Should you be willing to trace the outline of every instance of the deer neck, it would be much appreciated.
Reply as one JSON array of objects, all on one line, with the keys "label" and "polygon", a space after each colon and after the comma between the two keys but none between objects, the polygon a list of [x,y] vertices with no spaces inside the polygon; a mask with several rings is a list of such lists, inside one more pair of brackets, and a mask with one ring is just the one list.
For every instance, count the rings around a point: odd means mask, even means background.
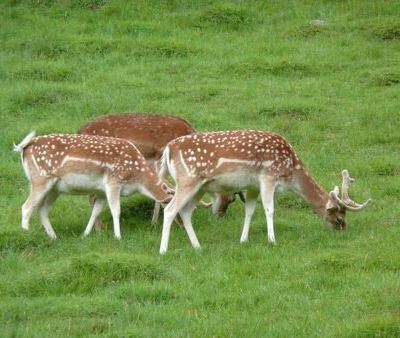
[{"label": "deer neck", "polygon": [[326,205],[329,199],[329,195],[315,180],[307,171],[303,166],[299,169],[295,169],[293,176],[293,187],[295,191],[305,199],[312,209],[322,217],[324,216]]}]

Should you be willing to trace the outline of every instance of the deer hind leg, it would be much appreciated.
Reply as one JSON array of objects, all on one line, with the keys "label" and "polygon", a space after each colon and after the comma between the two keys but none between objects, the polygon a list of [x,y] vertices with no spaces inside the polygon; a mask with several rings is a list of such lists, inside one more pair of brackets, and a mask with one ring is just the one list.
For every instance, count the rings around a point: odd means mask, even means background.
[{"label": "deer hind leg", "polygon": [[249,233],[250,223],[256,207],[257,199],[259,192],[257,191],[252,191],[248,190],[246,195],[245,210],[245,219],[241,237],[240,240],[241,243],[246,242],[248,241],[248,237]]},{"label": "deer hind leg", "polygon": [[27,200],[22,206],[22,227],[25,231],[29,229],[29,222],[32,214],[35,209],[40,205],[47,194],[53,186],[55,182],[54,180],[50,180],[45,177],[39,177],[35,179],[32,179],[31,184],[31,192]]},{"label": "deer hind leg", "polygon": [[44,227],[46,232],[50,238],[54,240],[57,238],[48,216],[49,209],[51,206],[55,201],[59,195],[56,191],[52,191],[48,193],[48,194],[44,199],[40,206],[38,211],[41,222]]},{"label": "deer hind leg", "polygon": [[[169,237],[170,233],[171,225],[176,216],[180,211],[198,192],[201,186],[199,182],[196,184],[186,184],[180,188],[179,183],[176,187],[175,195],[167,206],[164,210],[164,217],[160,250],[160,254],[165,254],[168,248]],[[193,229],[189,227],[189,231],[192,231],[195,237]],[[192,239],[194,238],[191,233]]]},{"label": "deer hind leg", "polygon": [[117,240],[121,240],[120,225],[120,192],[121,188],[119,185],[115,184],[107,184],[106,187],[106,194],[107,200],[109,205],[113,220],[114,231],[114,235]]},{"label": "deer hind leg", "polygon": [[269,176],[260,178],[260,187],[261,197],[266,217],[267,223],[268,242],[275,244],[275,239],[273,222],[274,204],[274,194],[277,183],[275,178]]},{"label": "deer hind leg", "polygon": [[191,220],[193,211],[195,210],[197,205],[201,198],[202,194],[203,193],[197,193],[192,199],[187,202],[185,206],[181,209],[179,213],[180,215],[185,229],[191,242],[192,246],[195,250],[200,248],[200,244],[194,231]]},{"label": "deer hind leg", "polygon": [[[94,222],[94,225],[95,229],[99,231],[105,228],[105,226],[99,218],[97,217]],[[94,194],[90,194],[92,195],[89,195],[89,202],[92,209],[92,211],[94,207],[98,198],[99,197]]]},{"label": "deer hind leg", "polygon": [[91,231],[94,225],[96,224],[97,218],[104,206],[106,201],[104,198],[95,197],[92,209],[92,213],[88,223],[82,236],[83,237],[85,237],[90,234]]}]

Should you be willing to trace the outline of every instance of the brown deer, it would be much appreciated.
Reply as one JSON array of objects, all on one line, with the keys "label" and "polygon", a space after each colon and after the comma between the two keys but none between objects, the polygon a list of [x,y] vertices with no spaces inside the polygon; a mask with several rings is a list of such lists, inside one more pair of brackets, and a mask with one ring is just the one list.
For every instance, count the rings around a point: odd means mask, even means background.
[{"label": "brown deer", "polygon": [[[115,114],[100,116],[81,127],[77,133],[84,134],[96,135],[120,138],[128,140],[134,143],[145,158],[153,167],[157,172],[159,168],[162,153],[167,143],[178,137],[190,134],[195,132],[192,126],[185,120],[179,117],[168,115],[160,115],[140,113],[126,113],[122,114]],[[235,200],[236,194],[215,194],[213,197],[212,210],[214,214],[224,215],[230,203]],[[156,202],[151,223],[157,222],[160,208],[160,204]],[[101,227],[100,220],[96,220],[96,229]],[[244,200],[243,194],[239,193],[240,198]],[[211,205],[203,203],[203,206],[209,207]]]},{"label": "brown deer", "polygon": [[185,229],[194,248],[201,248],[192,226],[191,216],[197,202],[205,192],[214,192],[223,193],[235,191],[246,190],[245,219],[240,242],[247,242],[250,222],[255,209],[257,197],[260,193],[266,217],[269,242],[275,243],[275,238],[273,224],[274,200],[274,191],[279,186],[291,188],[304,198],[313,209],[329,224],[335,229],[341,230],[346,228],[345,215],[347,210],[358,211],[366,207],[370,199],[362,204],[355,203],[349,198],[348,191],[351,180],[347,170],[343,170],[342,198],[339,198],[339,187],[328,193],[311,177],[291,145],[280,135],[270,132],[262,131],[245,130],[241,131],[228,131],[201,133],[197,133],[177,138],[168,144],[163,154],[160,172],[161,180],[168,170],[176,183],[176,190],[173,198],[164,210],[164,218],[160,250],[161,255],[167,252],[171,223],[178,212],[181,216]]},{"label": "brown deer", "polygon": [[171,191],[165,182],[159,182],[158,177],[148,164],[135,145],[125,140],[107,137],[84,135],[75,135],[55,134],[36,137],[33,131],[18,145],[13,147],[15,151],[21,152],[21,160],[26,175],[30,183],[31,191],[30,195],[22,207],[22,228],[28,231],[30,218],[34,209],[38,209],[39,218],[51,240],[57,238],[49,219],[48,214],[49,208],[60,194],[96,194],[96,200],[93,206],[92,213],[83,235],[87,236],[90,232],[107,199],[113,219],[115,238],[120,239],[120,195],[127,196],[137,191],[161,203],[167,203],[171,198]]}]

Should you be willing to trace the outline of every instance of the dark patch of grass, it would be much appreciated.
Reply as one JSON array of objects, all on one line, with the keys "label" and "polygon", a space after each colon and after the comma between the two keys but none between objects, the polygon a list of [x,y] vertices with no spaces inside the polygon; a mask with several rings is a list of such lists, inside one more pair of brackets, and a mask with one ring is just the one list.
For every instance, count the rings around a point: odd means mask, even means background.
[{"label": "dark patch of grass", "polygon": [[40,88],[18,95],[12,98],[13,105],[15,110],[20,111],[31,108],[40,107],[65,102],[69,99],[74,96],[74,92],[66,89],[58,88],[50,88],[46,89],[44,88]]},{"label": "dark patch of grass", "polygon": [[26,233],[22,231],[16,232],[3,232],[0,237],[0,254],[15,253],[20,253],[49,247],[51,244],[50,240],[44,236],[40,235],[35,235],[31,233]]},{"label": "dark patch of grass", "polygon": [[379,160],[374,160],[370,162],[371,168],[372,166],[372,171],[375,175],[387,177],[388,176],[392,176],[399,175],[400,173],[400,167],[392,162],[385,160],[381,159]]},{"label": "dark patch of grass", "polygon": [[74,9],[92,10],[96,10],[100,9],[105,6],[108,2],[108,0],[70,0],[70,7]]},{"label": "dark patch of grass", "polygon": [[[293,38],[300,38],[309,39],[314,37],[322,33],[327,33],[329,30],[328,25],[322,21],[318,21],[320,20],[316,21],[313,21],[307,24],[301,26],[297,28],[286,33],[286,36]],[[316,23],[318,22],[322,22],[320,24]]]},{"label": "dark patch of grass", "polygon": [[139,45],[133,48],[132,53],[135,57],[142,58],[154,57],[169,58],[182,58],[195,54],[195,50],[179,42],[173,41],[153,41],[155,42]]},{"label": "dark patch of grass", "polygon": [[70,67],[62,64],[48,63],[45,64],[40,63],[27,66],[13,72],[9,72],[7,77],[11,79],[27,80],[31,80],[48,81],[55,82],[70,81],[76,79],[76,72]]},{"label": "dark patch of grass", "polygon": [[220,5],[208,9],[201,13],[198,18],[198,22],[195,26],[202,28],[210,27],[213,28],[218,28],[222,30],[238,30],[252,23],[254,20],[251,14],[247,11],[241,8],[239,8],[233,5]]},{"label": "dark patch of grass", "polygon": [[349,337],[400,337],[400,315],[382,315],[380,316],[375,316],[371,318],[361,321],[356,329],[352,329],[348,336]]},{"label": "dark patch of grass", "polygon": [[308,210],[310,208],[309,207],[305,201],[299,197],[293,194],[283,193],[285,194],[278,194],[276,200],[276,205],[279,205],[279,208],[282,208],[283,210],[288,209],[292,209],[297,210],[304,209]]},{"label": "dark patch of grass", "polygon": [[36,296],[44,294],[73,294],[92,293],[112,285],[116,285],[128,281],[145,281],[149,283],[162,279],[168,278],[165,268],[162,268],[157,259],[145,256],[121,254],[108,254],[106,255],[91,253],[86,255],[71,258],[68,264],[64,265],[61,269],[45,270],[29,279],[25,280],[12,291],[12,295],[25,295]]},{"label": "dark patch of grass", "polygon": [[383,253],[378,256],[355,257],[344,254],[333,254],[319,259],[313,266],[317,270],[330,274],[335,273],[333,274],[349,271],[369,272],[374,271],[389,272],[398,273],[400,270],[400,264],[395,257],[390,257],[390,254]]},{"label": "dark patch of grass", "polygon": [[386,23],[382,23],[378,24],[371,28],[371,30],[375,37],[385,41],[396,41],[400,40],[400,24],[399,22],[395,23],[385,22]]},{"label": "dark patch of grass", "polygon": [[365,76],[366,80],[367,78],[367,83],[374,86],[392,86],[400,84],[400,73],[397,72],[392,70],[380,70],[382,71],[378,71],[367,73]]},{"label": "dark patch of grass", "polygon": [[284,61],[273,63],[268,62],[263,60],[252,60],[231,64],[224,67],[223,68],[222,72],[230,74],[234,76],[246,77],[263,76],[269,75],[278,76],[289,76],[302,77],[311,76],[315,74],[316,69],[304,64],[297,63],[288,61]]},{"label": "dark patch of grass", "polygon": [[31,52],[34,57],[42,59],[58,59],[65,56],[74,54],[71,43],[67,41],[62,41],[54,39],[46,38],[41,39],[37,39],[31,43],[22,43],[19,47],[23,49],[27,48],[28,50],[31,49]]},{"label": "dark patch of grass", "polygon": [[220,92],[219,90],[207,88],[201,88],[193,94],[193,101],[196,102],[200,103],[204,103],[208,102],[217,96]]},{"label": "dark patch of grass", "polygon": [[266,107],[262,108],[257,111],[257,115],[267,118],[270,117],[277,118],[302,120],[306,120],[313,116],[317,115],[321,113],[321,109],[314,107],[303,107],[299,106],[287,107],[276,107]]},{"label": "dark patch of grass", "polygon": [[133,286],[129,284],[122,287],[113,293],[114,296],[119,299],[130,304],[134,303],[138,303],[143,305],[150,304],[167,304],[177,299],[176,292],[167,286],[162,286],[142,284]]}]

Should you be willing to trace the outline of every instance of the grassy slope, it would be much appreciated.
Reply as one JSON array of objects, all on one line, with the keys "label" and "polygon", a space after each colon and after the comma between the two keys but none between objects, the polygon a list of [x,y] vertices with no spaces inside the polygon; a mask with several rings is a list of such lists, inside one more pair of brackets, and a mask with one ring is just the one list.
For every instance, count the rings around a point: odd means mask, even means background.
[{"label": "grassy slope", "polygon": [[[398,201],[400,195],[399,160],[400,7],[398,1],[250,2],[203,3],[198,1],[138,2],[128,5],[123,1],[92,0],[68,1],[8,1],[0,3],[0,125],[0,263],[0,325],[2,336],[13,335],[52,336],[56,335],[155,336],[400,336],[400,309]],[[185,117],[199,130],[246,128],[273,130],[286,136],[321,184],[328,189],[340,182],[340,170],[345,167],[359,180],[351,190],[356,201],[372,196],[374,204],[362,213],[348,215],[349,230],[341,234],[328,230],[300,199],[290,193],[277,195],[275,222],[278,246],[267,246],[264,216],[260,205],[253,219],[249,244],[238,245],[244,209],[239,203],[234,205],[225,219],[214,219],[206,209],[195,212],[194,222],[203,251],[195,254],[181,229],[172,230],[169,254],[162,258],[157,255],[161,226],[149,226],[152,204],[141,197],[127,198],[123,204],[122,224],[123,240],[117,244],[109,230],[82,240],[78,238],[90,214],[85,197],[64,197],[57,202],[50,215],[60,240],[50,243],[35,216],[28,234],[20,230],[20,207],[29,192],[17,155],[9,149],[32,128],[40,133],[73,132],[85,121],[100,114],[124,111],[170,113]],[[317,27],[308,23],[314,19],[326,19],[327,26]],[[104,213],[104,221],[111,222],[109,214]]]}]

